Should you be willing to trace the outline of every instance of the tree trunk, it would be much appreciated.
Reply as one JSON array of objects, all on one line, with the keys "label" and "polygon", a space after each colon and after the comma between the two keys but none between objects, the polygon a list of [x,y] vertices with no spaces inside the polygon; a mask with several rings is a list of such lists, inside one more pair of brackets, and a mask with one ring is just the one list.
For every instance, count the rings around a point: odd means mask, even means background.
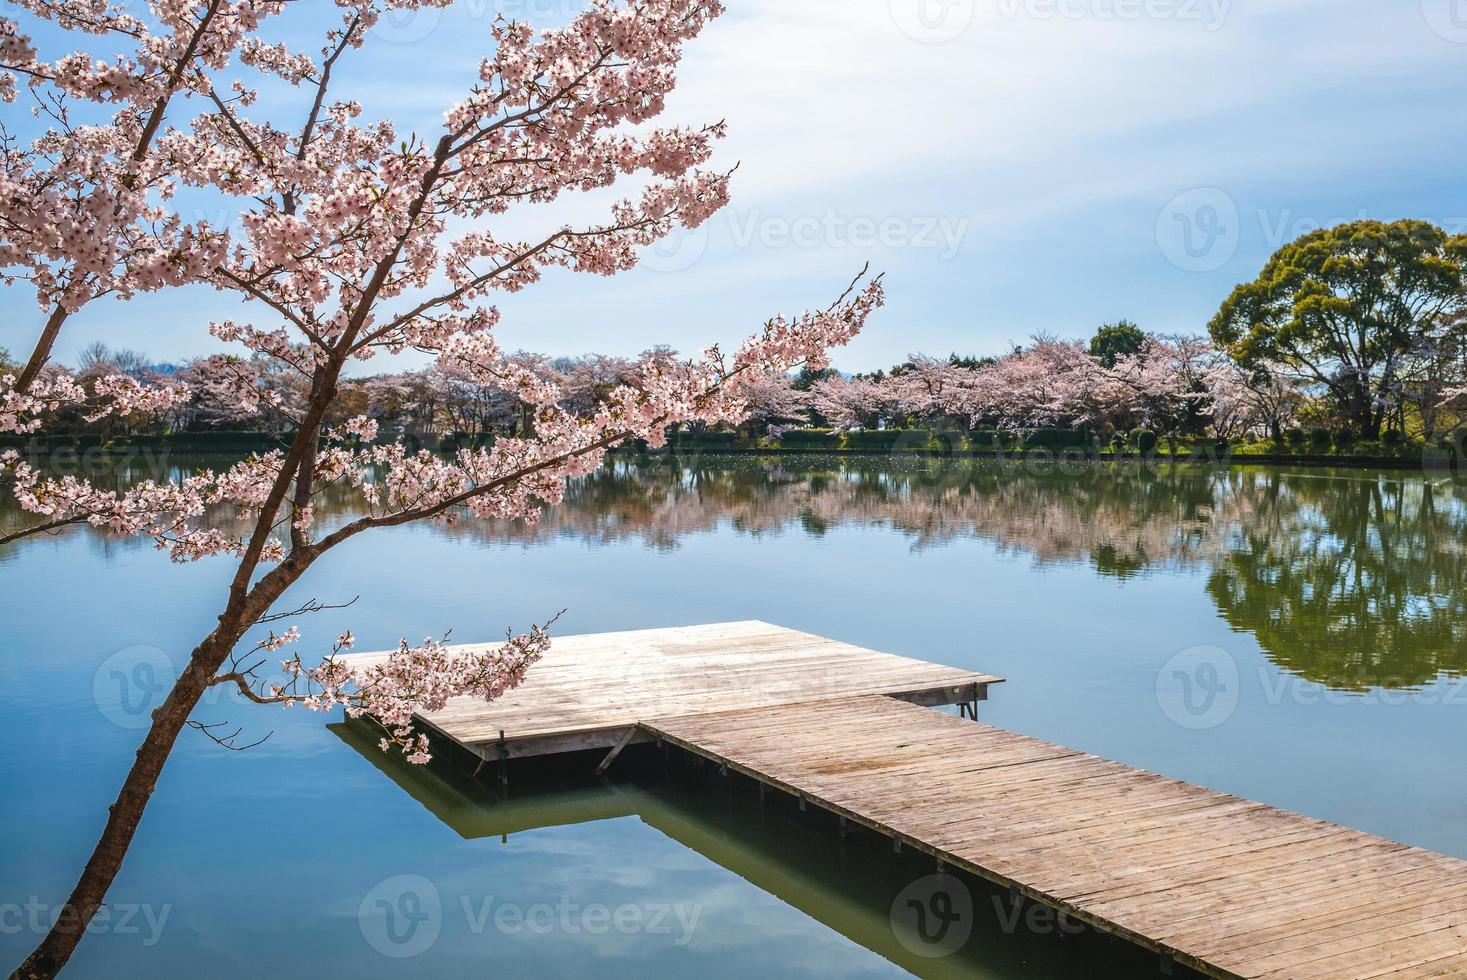
[{"label": "tree trunk", "polygon": [[1353,414],[1357,437],[1364,439],[1378,439],[1381,423],[1381,413],[1373,406],[1369,384],[1356,378],[1355,384]]},{"label": "tree trunk", "polygon": [[188,717],[206,689],[215,668],[206,669],[204,661],[222,662],[224,653],[213,656],[213,648],[220,645],[225,652],[232,646],[219,643],[217,631],[201,644],[165,700],[153,714],[153,721],[117,798],[110,808],[105,828],[74,889],[45,938],[11,976],[11,980],[54,977],[67,963],[118,873],[164,765]]},{"label": "tree trunk", "polygon": [[309,566],[314,557],[293,557],[260,580],[253,589],[228,605],[215,630],[200,643],[161,706],[153,712],[152,723],[109,814],[101,836],[74,889],[45,938],[11,976],[10,980],[30,980],[55,977],[71,957],[120,869],[154,789],[177,738],[221,665],[246,631]]},{"label": "tree trunk", "polygon": [[28,360],[16,382],[14,391],[23,394],[28,391],[48,361],[55,342],[60,330],[68,315],[65,309],[58,304],[48,318]]}]

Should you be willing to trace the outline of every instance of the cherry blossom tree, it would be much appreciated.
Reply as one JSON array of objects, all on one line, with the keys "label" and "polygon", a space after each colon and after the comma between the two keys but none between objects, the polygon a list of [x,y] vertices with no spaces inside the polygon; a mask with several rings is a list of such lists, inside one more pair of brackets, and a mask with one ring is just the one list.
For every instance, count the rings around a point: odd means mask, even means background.
[{"label": "cherry blossom tree", "polygon": [[809,424],[807,393],[795,389],[793,379],[785,375],[767,375],[759,374],[739,381],[735,392],[744,405],[745,424],[753,428],[802,424]]},{"label": "cherry blossom tree", "polygon": [[1016,350],[980,372],[981,386],[976,388],[972,415],[994,417],[1005,427],[1018,430],[1066,424],[1083,424],[1114,404],[1114,388],[1107,390],[1105,370],[1081,342],[1065,342],[1040,335],[1027,347]]},{"label": "cherry blossom tree", "polygon": [[[158,242],[117,232],[99,260],[85,233],[61,234],[54,245],[7,230],[7,262],[24,265],[44,304],[71,313],[74,296],[119,295],[200,277],[244,302],[245,316],[211,323],[212,336],[301,379],[305,394],[288,447],[171,483],[145,481],[121,493],[39,473],[12,451],[3,457],[19,506],[38,520],[21,535],[84,523],[119,534],[149,536],[177,562],[227,556],[235,567],[215,625],[200,641],[153,718],[91,856],[55,924],[17,974],[51,977],[65,965],[120,868],[171,749],[207,689],[221,685],[254,702],[346,711],[382,723],[382,746],[424,763],[431,748],[411,720],[457,696],[491,698],[517,684],[550,644],[543,624],[490,649],[405,644],[368,669],[337,657],[353,643],[348,633],[323,646],[322,658],[285,658],[285,684],[258,672],[302,637],[296,625],[276,626],[312,609],[280,610],[275,604],[323,555],[365,533],[419,521],[452,522],[465,515],[535,521],[542,507],[560,501],[567,479],[593,472],[609,448],[635,438],[660,446],[669,425],[739,423],[748,411],[739,387],[807,365],[824,368],[828,350],[853,338],[883,299],[880,278],[859,277],[824,309],[770,319],[734,352],[711,347],[692,360],[654,352],[586,412],[569,411],[558,384],[503,351],[492,334],[500,316],[487,297],[532,286],[548,266],[608,276],[635,266],[641,250],[678,227],[697,227],[728,200],[728,173],[704,168],[724,126],[655,128],[684,46],[724,9],[718,0],[596,0],[566,27],[537,34],[521,22],[495,21],[493,51],[477,67],[477,80],[431,135],[404,134],[330,91],[333,64],[362,45],[383,8],[374,0],[337,0],[341,20],[312,54],[260,42],[249,32],[287,4],[164,4],[154,0],[153,16],[175,21],[169,38],[197,37],[193,51],[147,37],[148,54],[47,69],[14,25],[3,28],[5,64],[26,76],[119,98],[169,102],[180,87],[209,104],[184,127],[161,130],[122,110],[119,134],[134,134],[143,147],[142,162],[111,165],[109,183],[131,180],[158,193],[179,183],[244,206],[243,234],[232,243],[143,203],[90,205],[107,227],[161,228]],[[412,348],[529,406],[528,431],[446,458],[378,440],[378,425],[364,415],[330,426],[349,364]],[[487,223],[512,207],[608,186],[634,176],[641,188],[601,218],[520,241],[495,235]],[[123,9],[83,0],[34,0],[34,12],[68,29],[131,41],[142,28]],[[82,167],[76,194],[101,193],[84,135],[61,126],[52,137],[58,180]],[[301,114],[292,124],[251,116],[261,86],[283,84],[300,92]],[[318,524],[315,504],[327,491],[346,485],[362,494],[364,513],[332,524]],[[45,214],[47,190],[25,176],[40,163],[11,164],[11,192]],[[207,71],[232,52],[258,79],[220,92]],[[30,409],[12,399],[5,410],[25,425]],[[261,395],[242,379],[235,392],[242,404]],[[245,521],[213,522],[210,515],[225,508]],[[9,396],[35,398],[16,381]]]},{"label": "cherry blossom tree", "polygon": [[[64,323],[92,301],[109,294],[121,297],[202,280],[224,255],[225,236],[204,222],[187,223],[165,205],[178,186],[177,154],[196,162],[209,156],[207,141],[192,142],[162,124],[185,95],[215,98],[213,79],[237,55],[248,64],[267,65],[274,50],[252,36],[263,20],[285,9],[285,2],[206,0],[151,0],[147,17],[135,16],[124,3],[16,0],[28,14],[73,35],[93,35],[121,48],[110,58],[94,58],[79,50],[45,60],[17,20],[0,17],[0,101],[15,102],[21,80],[51,127],[28,143],[0,124],[0,267],[33,285],[43,321],[31,351],[19,373],[0,377],[0,431],[31,431],[24,419],[57,399],[75,399],[79,392],[68,386],[56,387],[42,375]],[[138,408],[141,400],[183,396],[177,387],[155,389],[151,397],[122,381],[92,394],[102,404],[115,402],[120,412]],[[100,120],[85,118],[87,109],[102,114]]]},{"label": "cherry blossom tree", "polygon": [[976,414],[973,393],[978,374],[973,370],[957,364],[950,358],[938,358],[918,354],[910,356],[907,363],[892,371],[886,384],[892,398],[904,413],[930,421],[940,421],[949,417]]},{"label": "cherry blossom tree", "polygon": [[836,429],[877,428],[891,407],[891,396],[885,384],[868,378],[846,378],[839,376],[815,383],[810,391],[811,407]]},{"label": "cherry blossom tree", "polygon": [[492,383],[485,383],[474,370],[464,365],[448,362],[434,367],[425,373],[425,381],[438,395],[437,414],[443,430],[452,433],[461,433],[475,439],[498,430],[512,433],[521,418],[520,400],[514,392]]},{"label": "cherry blossom tree", "polygon": [[1117,426],[1146,425],[1156,429],[1175,433],[1186,429],[1199,430],[1206,424],[1205,412],[1221,354],[1206,338],[1187,336],[1165,338],[1147,335],[1136,352],[1117,356],[1112,367],[1106,370],[1102,387],[1111,397],[1112,420]]},{"label": "cherry blossom tree", "polygon": [[635,379],[637,368],[636,362],[629,359],[601,354],[588,354],[581,357],[562,359],[550,365],[561,374],[562,404],[569,411],[583,413],[590,411],[616,388]]},{"label": "cherry blossom tree", "polygon": [[1209,398],[1208,411],[1216,436],[1231,439],[1254,430],[1264,432],[1277,443],[1282,441],[1285,426],[1292,424],[1308,401],[1302,386],[1292,373],[1281,366],[1262,363],[1247,368],[1223,357],[1209,375]]},{"label": "cherry blossom tree", "polygon": [[1400,367],[1400,380],[1391,394],[1403,427],[1405,408],[1413,409],[1426,439],[1432,439],[1442,430],[1455,406],[1459,405],[1467,382],[1467,311],[1453,316],[1438,317],[1415,341]]},{"label": "cherry blossom tree", "polygon": [[238,356],[214,355],[193,360],[180,373],[180,380],[189,387],[190,396],[185,410],[191,427],[220,428],[258,418],[262,399],[270,396],[262,388],[255,367],[247,360]]},{"label": "cherry blossom tree", "polygon": [[1141,424],[1166,425],[1206,396],[1209,345],[1191,338],[1145,337],[1136,350],[1115,354],[1108,365],[1083,344],[1041,336],[1003,357],[972,370],[969,381],[946,386],[961,393],[956,400],[967,409],[973,423],[990,421],[1015,430],[1054,426],[1088,426],[1118,430]]},{"label": "cherry blossom tree", "polygon": [[441,390],[434,385],[431,371],[413,371],[392,374],[374,375],[365,379],[368,417],[379,424],[385,435],[396,437],[407,434],[426,435],[435,434],[443,396]]}]

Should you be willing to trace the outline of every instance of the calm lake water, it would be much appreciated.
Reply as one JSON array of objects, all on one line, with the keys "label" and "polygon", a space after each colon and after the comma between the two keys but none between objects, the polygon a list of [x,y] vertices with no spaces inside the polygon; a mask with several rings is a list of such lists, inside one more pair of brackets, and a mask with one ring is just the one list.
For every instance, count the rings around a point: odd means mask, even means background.
[{"label": "calm lake water", "polygon": [[[1357,471],[745,457],[611,462],[534,529],[479,523],[401,529],[358,539],[324,561],[290,600],[359,601],[300,622],[308,646],[350,627],[364,650],[452,630],[458,640],[487,640],[563,609],[561,634],[754,619],[1007,677],[983,708],[986,722],[1467,859],[1467,485],[1415,475]],[[901,890],[932,870],[836,835],[780,800],[763,807],[745,787],[630,753],[607,784],[566,772],[514,779],[505,800],[492,779],[472,780],[447,753],[426,771],[395,764],[335,717],[243,705],[222,695],[195,715],[269,740],[236,754],[186,732],[111,897],[116,916],[86,940],[74,962],[76,976],[611,976],[1152,976],[1157,964],[1122,944],[1012,917],[1005,898],[970,882],[978,923],[956,955],[935,960],[909,949],[890,921]],[[176,567],[145,542],[111,541],[82,530],[0,552],[0,704],[10,742],[0,761],[0,958],[13,966],[36,941],[33,924],[67,893],[95,838],[160,682],[207,630],[229,577],[225,561]]]}]

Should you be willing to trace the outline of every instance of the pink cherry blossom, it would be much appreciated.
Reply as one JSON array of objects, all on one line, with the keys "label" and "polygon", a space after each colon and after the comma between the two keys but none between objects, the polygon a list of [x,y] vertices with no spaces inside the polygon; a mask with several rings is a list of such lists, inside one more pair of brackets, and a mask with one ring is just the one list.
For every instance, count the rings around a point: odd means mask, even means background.
[{"label": "pink cherry blossom", "polygon": [[[550,647],[545,626],[488,649],[406,644],[375,667],[354,667],[337,656],[352,640],[342,634],[317,666],[287,660],[287,684],[258,686],[258,659],[306,638],[293,626],[249,643],[253,631],[320,607],[280,610],[275,605],[327,552],[360,534],[414,522],[493,517],[530,522],[562,498],[567,480],[594,471],[609,448],[636,438],[658,446],[676,425],[739,424],[750,411],[745,395],[803,365],[823,367],[830,349],[849,342],[884,300],[880,277],[859,277],[825,309],[772,317],[730,356],[716,347],[685,360],[657,350],[567,398],[561,375],[544,358],[504,351],[494,335],[501,316],[491,299],[535,285],[548,268],[607,276],[635,267],[645,249],[679,228],[695,228],[728,201],[730,172],[710,165],[724,125],[657,127],[685,47],[724,10],[719,0],[595,0],[565,27],[535,34],[526,24],[496,19],[474,84],[444,108],[441,125],[414,135],[335,91],[338,63],[364,45],[384,8],[415,8],[417,0],[339,0],[339,19],[318,42],[286,47],[259,33],[265,18],[289,18],[298,7],[279,0],[151,0],[146,20],[107,0],[20,0],[26,13],[115,54],[44,56],[18,23],[0,23],[0,98],[24,83],[65,104],[88,102],[97,125],[74,126],[58,111],[48,131],[27,146],[0,133],[0,267],[32,287],[45,318],[25,368],[0,388],[0,426],[23,430],[52,404],[99,394],[43,372],[64,323],[99,298],[201,283],[221,291],[228,316],[208,328],[232,352],[191,366],[189,405],[280,414],[286,447],[168,483],[144,482],[122,493],[40,473],[13,452],[0,458],[16,502],[37,521],[17,536],[81,523],[151,539],[177,561],[228,560],[233,570],[216,620],[153,719],[105,828],[103,841],[68,902],[66,921],[85,925],[103,902],[174,742],[210,685],[228,685],[263,703],[345,708],[383,725],[383,745],[425,763],[431,751],[412,718],[460,695],[492,699],[516,684]],[[431,357],[436,378],[451,378],[515,413],[515,434],[444,457],[390,440],[342,396],[362,393],[348,365],[409,348]],[[612,186],[626,177],[633,190],[594,216],[511,235],[497,218],[513,209]],[[240,215],[237,235],[185,218],[172,202],[181,190]],[[52,930],[21,972],[54,973],[74,949],[82,930]],[[354,487],[369,504],[364,513],[333,526],[317,520],[319,498],[334,488]],[[104,378],[99,395],[122,410],[182,396]],[[378,403],[400,399],[402,388],[366,386]]]},{"label": "pink cherry blossom", "polygon": [[897,397],[887,384],[866,378],[848,379],[838,376],[815,383],[810,392],[812,408],[836,429],[877,428],[883,417],[890,414],[890,407]]}]

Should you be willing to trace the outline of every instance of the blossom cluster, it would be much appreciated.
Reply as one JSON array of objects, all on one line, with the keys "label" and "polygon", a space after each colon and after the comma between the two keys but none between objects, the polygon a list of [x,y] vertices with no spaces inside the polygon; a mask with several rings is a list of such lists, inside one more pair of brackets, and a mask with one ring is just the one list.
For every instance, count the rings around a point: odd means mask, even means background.
[{"label": "blossom cluster", "polygon": [[[328,711],[341,705],[350,717],[369,716],[382,726],[386,734],[378,743],[384,753],[396,745],[411,763],[424,764],[431,760],[429,738],[413,726],[414,714],[440,710],[454,697],[471,697],[489,701],[518,686],[529,670],[551,647],[548,629],[536,625],[529,633],[508,637],[504,643],[487,646],[452,647],[430,637],[415,646],[405,640],[383,659],[340,656],[354,641],[349,632],[338,637],[332,655],[316,666],[306,666],[298,656],[282,663],[286,683],[265,683],[262,696],[288,707],[299,705],[314,711]],[[258,647],[271,652],[299,638],[293,628],[278,636],[273,634]]]},{"label": "blossom cluster", "polygon": [[41,427],[45,415],[66,406],[80,406],[86,422],[95,422],[109,416],[122,416],[142,412],[159,412],[187,402],[192,394],[186,385],[178,383],[148,384],[137,378],[121,373],[104,373],[81,382],[65,371],[48,368],[25,392],[17,390],[15,374],[0,376],[0,433],[25,433],[37,431]]},{"label": "blossom cluster", "polygon": [[[126,4],[91,0],[18,0],[18,5],[35,19],[52,21],[65,31],[97,35],[127,48],[108,59],[73,51],[47,61],[16,19],[0,18],[0,98],[15,99],[17,76],[24,78],[53,125],[27,144],[6,133],[0,148],[0,264],[33,284],[38,305],[60,321],[101,295],[123,296],[201,281],[224,256],[226,236],[206,221],[188,222],[166,206],[186,170],[210,153],[206,143],[181,143],[177,130],[163,125],[166,114],[184,97],[210,95],[214,81],[264,20],[284,9],[284,2],[150,0],[147,18],[133,15]],[[74,119],[76,105],[100,111],[96,118]]]},{"label": "blossom cluster", "polygon": [[[177,482],[143,480],[122,491],[100,489],[89,481],[73,475],[47,477],[24,460],[16,450],[0,452],[0,472],[11,476],[11,494],[21,510],[42,519],[47,529],[83,523],[116,536],[147,536],[176,562],[190,562],[221,554],[240,555],[245,547],[244,538],[211,525],[210,513],[228,505],[237,516],[259,515],[267,479],[281,465],[280,453],[253,455],[223,471],[201,470]],[[283,544],[273,538],[264,549],[263,560],[276,562],[284,556]]]}]

